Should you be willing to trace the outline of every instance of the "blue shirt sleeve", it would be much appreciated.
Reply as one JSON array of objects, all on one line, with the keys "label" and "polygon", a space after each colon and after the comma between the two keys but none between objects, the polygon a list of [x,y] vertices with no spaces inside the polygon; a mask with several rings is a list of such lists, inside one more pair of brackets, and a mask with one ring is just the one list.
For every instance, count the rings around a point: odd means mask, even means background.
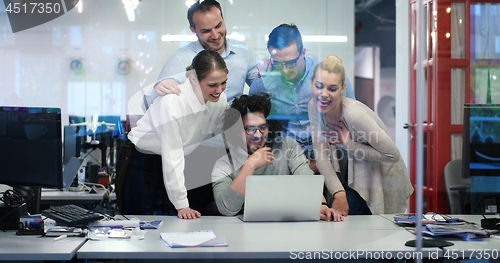
[{"label": "blue shirt sleeve", "polygon": [[346,87],[344,93],[345,91],[345,97],[350,98],[355,100],[354,92],[352,86],[352,85],[349,79],[346,77],[345,81]]},{"label": "blue shirt sleeve", "polygon": [[248,49],[248,72],[246,78],[246,84],[249,86],[251,86],[255,79],[257,79],[258,74],[257,63],[257,59],[253,51],[249,48]]},{"label": "blue shirt sleeve", "polygon": [[251,95],[263,93],[267,93],[267,89],[265,87],[263,83],[262,78],[256,78],[253,82],[251,86],[250,87],[249,91],[249,95]]}]

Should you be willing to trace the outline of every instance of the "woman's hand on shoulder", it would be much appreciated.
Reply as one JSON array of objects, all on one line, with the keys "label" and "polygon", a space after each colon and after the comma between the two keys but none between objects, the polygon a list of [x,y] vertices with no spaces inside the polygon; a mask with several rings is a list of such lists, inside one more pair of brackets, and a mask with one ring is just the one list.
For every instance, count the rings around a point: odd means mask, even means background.
[{"label": "woman's hand on shoulder", "polygon": [[178,214],[178,217],[181,219],[194,219],[199,218],[201,217],[201,213],[197,211],[190,208],[191,207],[186,207],[177,210]]}]

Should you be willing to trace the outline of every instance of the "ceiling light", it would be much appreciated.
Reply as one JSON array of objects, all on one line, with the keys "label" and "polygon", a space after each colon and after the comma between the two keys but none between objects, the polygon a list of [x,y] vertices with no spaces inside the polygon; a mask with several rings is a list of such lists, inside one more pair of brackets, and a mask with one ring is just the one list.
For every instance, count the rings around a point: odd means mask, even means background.
[{"label": "ceiling light", "polygon": [[[302,35],[302,41],[305,42],[347,42],[348,40],[347,36],[333,35]],[[269,35],[265,35],[264,40],[267,42],[269,39]]]},{"label": "ceiling light", "polygon": [[[196,36],[194,35],[173,35],[167,34],[161,36],[161,41],[166,42],[189,42],[196,41],[198,40]],[[226,37],[230,39],[234,39],[236,40],[243,41],[245,40],[245,36],[243,35],[238,35],[240,34],[236,35],[227,35]]]}]

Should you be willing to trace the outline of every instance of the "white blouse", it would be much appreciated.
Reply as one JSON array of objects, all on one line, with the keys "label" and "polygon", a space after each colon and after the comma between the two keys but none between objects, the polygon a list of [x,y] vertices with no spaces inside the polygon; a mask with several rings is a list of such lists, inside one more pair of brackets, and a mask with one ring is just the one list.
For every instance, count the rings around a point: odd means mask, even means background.
[{"label": "white blouse", "polygon": [[226,94],[222,92],[217,103],[208,101],[204,104],[200,103],[189,81],[178,86],[182,91],[180,95],[170,95],[158,97],[127,136],[136,146],[139,151],[150,154],[161,154],[162,160],[163,178],[168,197],[176,209],[184,208],[189,206],[185,184],[184,171],[184,155],[188,155],[198,147],[203,140],[213,137],[220,128],[223,115],[228,106]]}]

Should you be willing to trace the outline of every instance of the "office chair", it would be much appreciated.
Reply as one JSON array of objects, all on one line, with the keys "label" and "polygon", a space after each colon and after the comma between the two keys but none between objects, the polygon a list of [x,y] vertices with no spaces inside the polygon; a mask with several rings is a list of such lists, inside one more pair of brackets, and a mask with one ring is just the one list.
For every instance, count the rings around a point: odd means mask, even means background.
[{"label": "office chair", "polygon": [[444,178],[448,201],[450,214],[466,214],[470,213],[470,207],[467,201],[469,200],[469,195],[468,191],[470,183],[470,178],[462,178],[462,160],[460,159],[450,161],[445,167],[444,172]]}]

